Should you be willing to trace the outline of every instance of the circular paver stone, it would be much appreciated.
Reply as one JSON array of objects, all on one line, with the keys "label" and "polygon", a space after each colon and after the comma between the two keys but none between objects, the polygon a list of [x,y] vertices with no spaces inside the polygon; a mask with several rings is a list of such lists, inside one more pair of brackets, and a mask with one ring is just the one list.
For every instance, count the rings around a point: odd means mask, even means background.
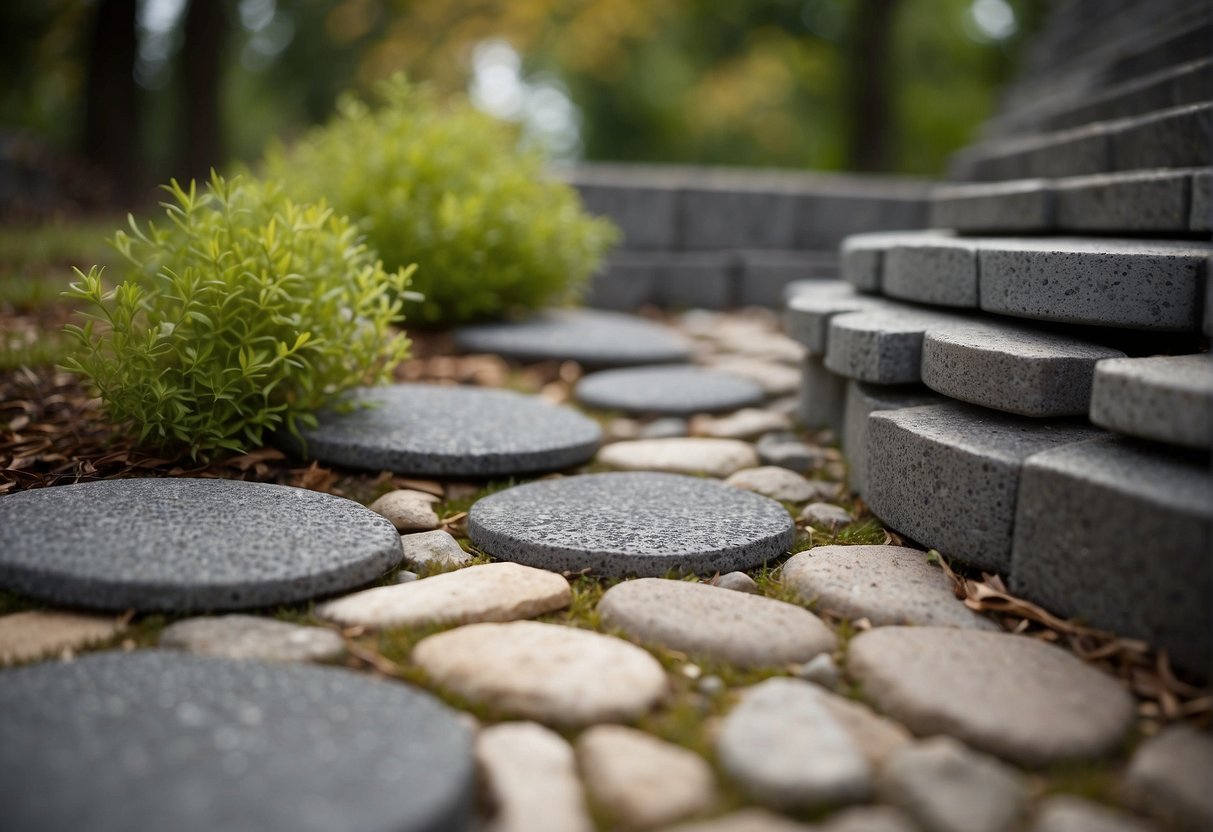
[{"label": "circular paver stone", "polygon": [[590,407],[632,413],[683,416],[697,413],[730,410],[757,404],[764,400],[762,387],[752,381],[712,370],[682,365],[611,369],[582,378],[574,392],[578,401]]},{"label": "circular paver stone", "polygon": [[434,683],[474,703],[486,705],[503,712],[551,724],[569,726],[632,721],[649,711],[667,693],[667,678],[658,661],[646,651],[622,639],[572,627],[528,621],[481,623],[469,625],[422,639],[411,656]]},{"label": "circular paver stone", "polygon": [[95,653],[69,663],[49,663],[4,672],[0,696],[0,778],[6,797],[0,807],[0,826],[8,832],[79,829],[101,832],[154,829],[194,832],[222,830],[404,830],[434,832],[469,828],[474,787],[470,732],[458,715],[425,693],[341,669],[228,660],[160,650]]},{"label": "circular paver stone", "polygon": [[591,474],[529,483],[494,494],[473,504],[468,517],[468,536],[477,547],[495,557],[555,571],[579,571],[589,568],[595,575],[657,577],[671,572],[709,574],[749,569],[784,554],[793,542],[794,526],[785,508],[771,499],[709,480],[670,474],[640,472]]},{"label": "circular paver stone", "polygon": [[888,626],[862,632],[851,641],[847,655],[847,672],[862,685],[866,699],[919,735],[949,734],[974,747],[1024,765],[1040,766],[1059,761],[1095,757],[1114,748],[1131,725],[1135,711],[1133,698],[1117,680],[1062,649],[1023,635],[951,628]]},{"label": "circular paver stone", "polygon": [[684,362],[690,359],[691,351],[688,343],[670,329],[635,316],[619,313],[583,309],[579,310],[548,310],[522,321],[470,325],[454,330],[454,339],[457,346],[465,351],[490,353],[521,361],[571,360],[590,367],[613,367]]},{"label": "circular paver stone", "polygon": [[583,463],[593,456],[603,436],[596,422],[571,409],[560,407],[540,398],[505,390],[413,384],[356,390],[350,397],[373,406],[359,408],[347,413],[323,412],[316,428],[303,430],[307,456],[320,462],[370,470],[430,476],[485,477],[561,469]]},{"label": "circular paver stone", "polygon": [[187,612],[245,609],[301,601],[350,589],[376,578],[401,560],[400,536],[389,521],[353,501],[331,495],[280,485],[216,479],[165,478],[103,481],[25,491],[0,499],[0,587],[38,598],[97,609]]},{"label": "circular paver stone", "polygon": [[597,607],[607,627],[616,627],[632,638],[690,654],[749,668],[805,662],[836,647],[836,640],[832,631],[812,613],[796,605],[706,584],[656,578],[642,578],[620,583],[607,590]]}]

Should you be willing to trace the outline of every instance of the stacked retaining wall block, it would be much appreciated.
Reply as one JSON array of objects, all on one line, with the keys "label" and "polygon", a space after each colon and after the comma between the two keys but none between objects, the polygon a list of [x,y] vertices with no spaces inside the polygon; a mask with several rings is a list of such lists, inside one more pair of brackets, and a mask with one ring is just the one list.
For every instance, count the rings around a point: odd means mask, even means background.
[{"label": "stacked retaining wall block", "polygon": [[883,521],[914,540],[971,567],[1004,575],[1012,591],[1058,614],[1163,647],[1177,666],[1209,679],[1213,665],[1213,366],[1207,340],[1213,333],[1213,206],[1209,196],[1213,138],[1213,7],[1206,2],[1073,0],[1060,5],[1031,49],[1024,76],[1011,88],[981,141],[956,155],[951,182],[934,191],[931,231],[852,235],[840,247],[842,280],[799,285],[787,308],[788,331],[807,348],[801,415],[811,426],[837,429],[850,465],[851,484]]},{"label": "stacked retaining wall block", "polygon": [[648,304],[671,308],[723,308],[748,305],[782,306],[786,287],[795,281],[838,278],[837,246],[849,234],[887,229],[924,229],[930,202],[930,184],[920,180],[816,174],[802,172],[661,166],[597,164],[579,167],[560,174],[578,189],[588,211],[614,219],[624,235],[620,246],[592,281],[586,303],[602,308],[631,309]]}]

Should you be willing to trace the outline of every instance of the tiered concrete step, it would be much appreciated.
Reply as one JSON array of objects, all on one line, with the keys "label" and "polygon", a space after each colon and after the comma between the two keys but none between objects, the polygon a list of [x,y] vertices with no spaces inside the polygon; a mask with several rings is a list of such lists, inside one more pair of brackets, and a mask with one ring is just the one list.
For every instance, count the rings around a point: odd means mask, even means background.
[{"label": "tiered concrete step", "polygon": [[1201,326],[1203,289],[1213,248],[1210,243],[1160,240],[1142,241],[1083,238],[958,238],[934,231],[894,235],[874,234],[849,238],[843,246],[842,276],[859,291],[880,291],[904,299],[958,307],[974,306],[988,312],[1016,317],[1107,327],[1167,331],[1196,331]]},{"label": "tiered concrete step", "polygon": [[1119,433],[1180,446],[1208,450],[1213,444],[1213,355],[1206,353],[1180,356],[1160,356],[1102,361],[1096,367],[1090,407],[1091,422]]},{"label": "tiered concrete step", "polygon": [[967,233],[1138,233],[1184,235],[1209,231],[1209,170],[1202,168],[1184,168],[1049,179],[1036,179],[940,186],[934,193],[931,212],[931,225]]}]

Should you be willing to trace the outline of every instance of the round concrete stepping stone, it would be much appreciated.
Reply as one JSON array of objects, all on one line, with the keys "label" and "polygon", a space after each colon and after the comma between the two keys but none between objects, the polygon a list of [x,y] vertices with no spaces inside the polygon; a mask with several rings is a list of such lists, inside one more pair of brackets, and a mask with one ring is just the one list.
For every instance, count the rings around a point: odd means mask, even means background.
[{"label": "round concrete stepping stone", "polygon": [[716,796],[715,779],[709,764],[698,754],[637,729],[618,725],[600,725],[588,729],[577,740],[576,752],[589,792],[599,806],[623,828],[640,829],[662,826],[711,808]]},{"label": "round concrete stepping stone", "polygon": [[470,510],[467,527],[472,543],[495,557],[554,571],[580,571],[588,568],[598,576],[661,576],[672,570],[686,573],[709,574],[745,570],[782,555],[793,542],[794,528],[790,517],[781,505],[764,497],[707,480],[658,473],[605,473],[538,481],[502,491],[478,501]]},{"label": "round concrete stepping stone", "polygon": [[278,485],[227,480],[174,478],[114,480],[40,489],[7,496],[0,503],[0,586],[37,598],[98,609],[133,609],[177,612],[244,609],[306,600],[364,584],[400,562],[400,537],[389,521],[352,501],[331,495]]},{"label": "round concrete stepping stone", "polygon": [[876,626],[906,624],[924,626],[947,626],[974,629],[1000,630],[996,623],[968,609],[953,594],[951,583],[940,568],[929,563],[923,552],[903,547],[881,545],[837,546],[817,547],[793,556],[782,568],[782,582],[805,602],[816,601],[818,608],[851,620],[866,618]]},{"label": "round concrete stepping stone", "polygon": [[617,584],[606,591],[597,608],[607,626],[618,628],[631,637],[640,641],[746,668],[778,666],[790,663],[803,663],[836,647],[836,639],[832,631],[812,613],[795,605],[707,584],[656,578],[642,578]]},{"label": "round concrete stepping stone", "polygon": [[479,324],[462,327],[454,331],[455,344],[464,351],[490,353],[525,362],[552,360],[571,360],[588,367],[613,367],[686,362],[691,356],[689,344],[672,330],[635,316],[619,313],[584,309],[545,311],[523,321]]},{"label": "round concrete stepping stone", "polygon": [[350,398],[373,405],[346,413],[323,412],[318,428],[303,430],[307,456],[320,462],[376,471],[385,470],[422,476],[487,477],[553,470],[579,465],[592,457],[603,435],[596,422],[572,410],[554,405],[543,399],[506,390],[411,384],[359,390]]},{"label": "round concrete stepping stone", "polygon": [[436,684],[476,704],[486,705],[505,713],[560,726],[582,726],[602,722],[630,722],[650,710],[667,693],[667,680],[660,664],[648,652],[621,639],[571,627],[527,621],[473,624],[422,639],[411,656]]},{"label": "round concrete stepping stone", "polygon": [[160,647],[181,649],[196,653],[232,659],[253,659],[261,661],[324,661],[336,658],[344,653],[344,641],[338,633],[322,627],[302,626],[263,617],[233,614],[225,616],[192,618],[169,625],[161,634],[159,642]]},{"label": "round concrete stepping stone", "polygon": [[483,786],[495,810],[490,823],[485,826],[486,832],[594,832],[595,828],[577,770],[575,754],[568,741],[554,731],[536,723],[513,721],[486,726],[477,733],[475,755]]},{"label": "round concrete stepping stone", "polygon": [[0,663],[26,661],[84,647],[111,639],[123,629],[119,619],[59,611],[32,610],[0,616]]},{"label": "round concrete stepping stone", "polygon": [[872,789],[872,769],[848,732],[837,722],[814,686],[807,682],[776,677],[749,688],[738,705],[725,717],[716,741],[717,754],[723,769],[759,803],[780,810],[805,810],[865,801]]},{"label": "round concrete stepping stone", "polygon": [[1095,757],[1116,747],[1134,718],[1134,700],[1116,680],[1061,649],[1027,637],[1012,634],[933,627],[881,627],[860,634],[848,645],[847,670],[863,687],[864,693],[879,709],[920,735],[948,734],[978,748],[1024,765],[1041,766],[1057,761]]},{"label": "round concrete stepping stone", "polygon": [[729,439],[687,438],[652,439],[618,442],[602,449],[598,455],[598,461],[609,466],[626,470],[659,471],[688,474],[700,474],[721,478],[729,476],[739,470],[756,466],[758,458],[753,446],[740,440]]},{"label": "round concrete stepping stone", "polygon": [[317,614],[345,626],[360,626],[376,628],[441,624],[461,624],[490,621],[506,621],[532,617],[568,606],[571,598],[568,581],[558,574],[513,563],[492,563],[470,567],[412,582],[372,588],[327,603],[318,608]]},{"label": "round concrete stepping stone", "polygon": [[575,391],[575,398],[586,406],[629,413],[679,416],[736,409],[759,403],[764,399],[764,392],[756,383],[728,374],[691,366],[674,365],[610,370],[589,375],[579,382]]},{"label": "round concrete stepping stone", "polygon": [[469,827],[474,789],[470,734],[458,716],[427,694],[341,669],[227,660],[159,650],[96,653],[69,663],[48,663],[5,672],[0,693],[0,779],[7,793],[1,814],[6,832],[81,829],[110,832],[144,829],[209,832],[220,829],[363,830],[409,830],[431,832]]}]

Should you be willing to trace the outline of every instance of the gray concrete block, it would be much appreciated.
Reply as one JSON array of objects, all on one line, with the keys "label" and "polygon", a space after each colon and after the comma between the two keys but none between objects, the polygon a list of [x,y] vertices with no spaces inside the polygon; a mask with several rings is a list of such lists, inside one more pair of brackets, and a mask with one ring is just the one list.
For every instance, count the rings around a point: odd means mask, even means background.
[{"label": "gray concrete block", "polygon": [[862,496],[866,489],[866,460],[868,417],[874,412],[943,403],[944,399],[921,385],[887,386],[867,384],[848,380],[842,435],[842,448],[846,457],[848,477],[848,484],[852,491]]},{"label": "gray concrete block", "polygon": [[747,250],[736,252],[738,267],[738,282],[735,293],[736,304],[775,307],[783,307],[786,289],[792,284],[804,280],[835,280],[838,275],[838,257],[833,251],[782,251]]},{"label": "gray concrete block", "polygon": [[927,331],[923,341],[921,370],[923,384],[948,397],[1010,413],[1031,417],[1054,417],[1086,415],[1090,404],[1092,382],[1098,360],[1125,356],[1121,351],[1077,338],[1039,330],[1026,326],[990,321],[945,326]]},{"label": "gray concrete block", "polygon": [[653,282],[653,301],[663,307],[720,309],[729,308],[735,304],[736,262],[733,254],[725,252],[683,252],[668,257],[655,267]]},{"label": "gray concrete block", "polygon": [[865,498],[874,513],[886,524],[926,546],[937,549],[976,568],[1005,574],[1009,570],[1017,491],[1022,463],[1030,456],[1052,448],[1097,437],[1103,432],[1077,423],[1036,421],[951,402],[939,405],[872,413],[868,421]]},{"label": "gray concrete block", "polygon": [[810,194],[798,202],[796,247],[809,249],[834,248],[845,238],[854,234],[885,231],[918,229],[926,227],[929,213],[929,191],[926,183],[879,179],[866,181],[858,179],[843,186]]},{"label": "gray concrete block", "polygon": [[879,384],[912,384],[921,381],[920,369],[924,334],[929,328],[946,326],[964,319],[894,303],[874,310],[854,312],[837,315],[830,320],[825,367],[848,378]]},{"label": "gray concrete block", "polygon": [[746,188],[740,184],[691,186],[681,189],[678,198],[682,248],[691,250],[758,248],[790,249],[795,247],[799,195],[794,192],[773,190],[770,186],[756,182]]},{"label": "gray concrete block", "polygon": [[1049,116],[1046,123],[1053,128],[1073,127],[1092,122],[1135,117],[1152,112],[1213,99],[1213,60],[1206,58],[1182,63],[1110,88],[1085,102],[1066,102],[1071,106],[1061,108]]},{"label": "gray concrete block", "polygon": [[976,244],[957,238],[940,236],[919,241],[898,243],[885,252],[882,278],[882,293],[889,297],[948,307],[974,308],[978,306],[978,282],[977,249]]},{"label": "gray concrete block", "polygon": [[979,255],[981,309],[1019,317],[1124,328],[1170,331],[1190,331],[1198,326],[1200,288],[1204,275],[1204,260],[1213,250],[1213,245],[1192,242],[1095,240],[1072,238],[984,240]]},{"label": "gray concrete block", "polygon": [[1129,358],[1102,361],[1096,366],[1090,406],[1090,420],[1096,424],[1123,434],[1187,447],[1209,449],[1213,444],[1213,354]]},{"label": "gray concrete block", "polygon": [[1196,171],[1193,176],[1191,186],[1191,208],[1189,222],[1189,230],[1196,232],[1208,232],[1213,231],[1213,171],[1207,170]]},{"label": "gray concrete block", "polygon": [[646,185],[630,178],[619,177],[613,182],[609,176],[578,171],[571,174],[572,184],[576,187],[588,212],[608,217],[618,225],[622,233],[621,247],[632,250],[668,250],[677,246],[677,231],[676,216],[678,192],[675,187]]},{"label": "gray concrete block", "polygon": [[657,262],[663,255],[640,254],[633,252],[618,252],[610,257],[591,278],[585,294],[585,304],[595,308],[623,311],[629,311],[654,302],[654,285],[657,267]]},{"label": "gray concrete block", "polygon": [[1051,450],[1028,458],[1021,475],[1011,570],[1011,590],[1063,616],[1077,618],[1127,637],[1143,638],[1166,650],[1178,664],[1209,675],[1213,613],[1208,601],[1213,591],[1213,481],[1207,460],[1158,450],[1130,440],[1109,438]]},{"label": "gray concrete block", "polygon": [[1050,180],[1030,179],[1004,182],[941,186],[935,189],[932,196],[930,223],[932,227],[954,229],[967,232],[1041,232],[1051,229],[1053,221],[1053,196]]},{"label": "gray concrete block", "polygon": [[799,393],[800,401],[798,412],[799,421],[806,427],[817,429],[828,428],[840,433],[843,425],[846,396],[846,379],[826,369],[821,356],[807,355],[802,364],[802,381]]},{"label": "gray concrete block", "polygon": [[1191,170],[1162,170],[1137,173],[1101,175],[1063,179],[1056,182],[1057,228],[1066,231],[1129,232],[1186,232],[1189,225],[1189,192]]},{"label": "gray concrete block", "polygon": [[1206,167],[1213,163],[1213,102],[1174,108],[1117,124],[1111,135],[1112,170],[1128,170],[1169,167]]},{"label": "gray concrete block", "polygon": [[830,318],[837,314],[881,307],[886,303],[878,297],[857,294],[850,284],[840,281],[821,281],[799,287],[796,293],[787,303],[784,320],[786,334],[804,346],[809,354],[823,356],[826,351]]}]

